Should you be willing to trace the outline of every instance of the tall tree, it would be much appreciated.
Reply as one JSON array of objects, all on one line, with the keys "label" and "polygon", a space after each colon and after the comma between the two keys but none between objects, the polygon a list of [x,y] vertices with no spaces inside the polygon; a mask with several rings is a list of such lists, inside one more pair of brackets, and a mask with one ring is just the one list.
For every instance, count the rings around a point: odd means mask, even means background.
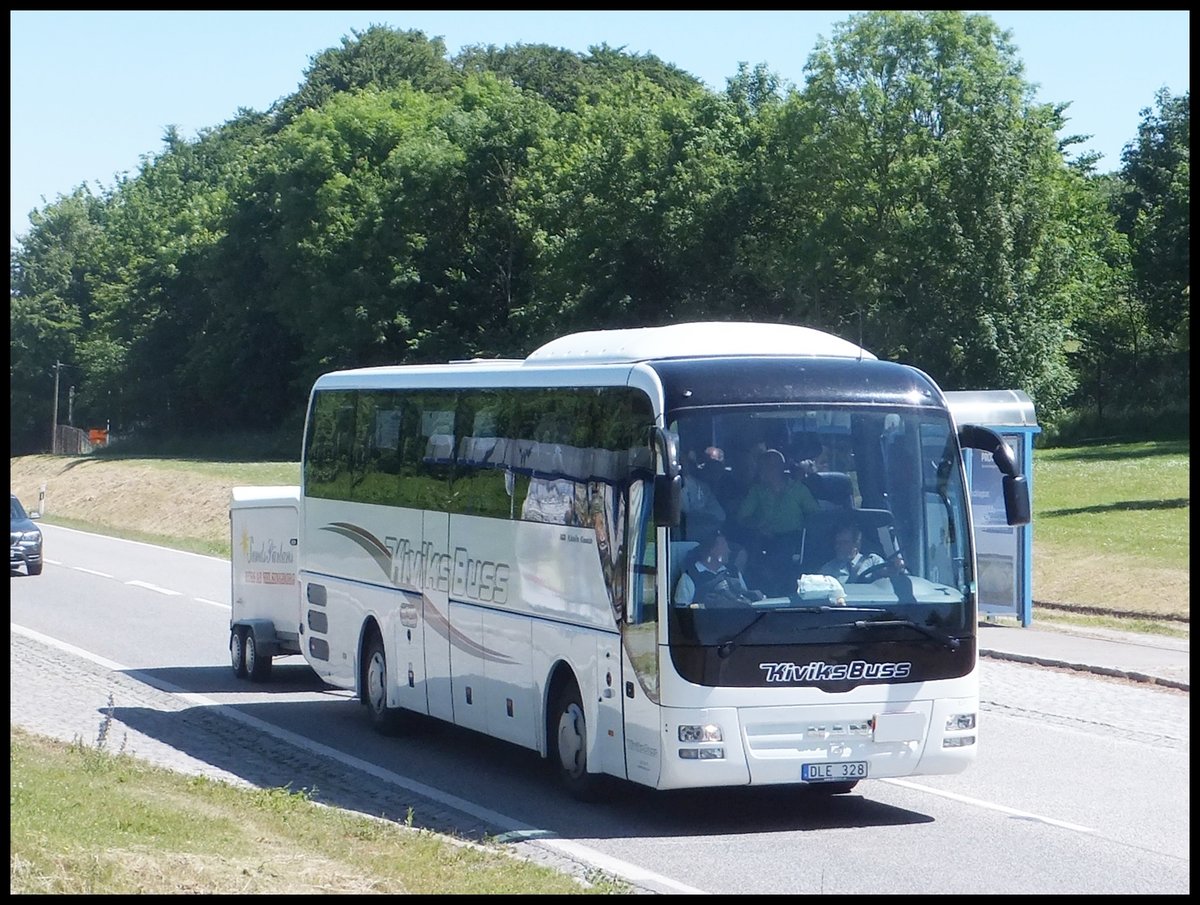
[{"label": "tall tree", "polygon": [[1061,108],[1033,103],[1010,37],[985,15],[948,11],[913,13],[889,11],[853,15],[808,59],[808,82],[779,111],[766,166],[772,186],[770,205],[760,211],[766,243],[755,251],[761,271],[792,318],[863,340],[879,354],[917,362],[949,387],[1021,386],[1050,411],[1060,406],[1072,387],[1062,342],[1079,303],[1071,210],[1078,183],[1064,164],[1054,133],[1062,126]]},{"label": "tall tree", "polygon": [[67,362],[66,378],[73,384],[81,375],[77,345],[86,338],[85,325],[91,305],[88,278],[94,271],[96,255],[103,243],[102,204],[85,186],[31,214],[32,227],[10,256],[10,447],[15,455],[50,449],[56,371],[60,362]]},{"label": "tall tree", "polygon": [[314,56],[298,90],[278,103],[276,107],[280,126],[286,125],[306,110],[317,109],[338,94],[366,88],[385,90],[406,84],[417,90],[440,94],[449,90],[458,82],[458,74],[447,58],[446,46],[440,37],[427,38],[421,30],[397,30],[384,25],[372,24],[364,31],[352,30],[350,35],[342,38],[340,47],[329,48]]},{"label": "tall tree", "polygon": [[708,94],[674,98],[640,76],[632,75],[601,93],[594,102],[564,116],[536,171],[531,216],[537,226],[538,270],[535,290],[541,339],[550,331],[654,324],[681,317],[716,316],[733,310],[726,293],[736,226],[725,218],[738,202],[740,156],[736,152],[743,125],[730,101]]},{"label": "tall tree", "polygon": [[1131,242],[1134,290],[1145,309],[1152,340],[1174,351],[1172,371],[1184,380],[1173,384],[1172,390],[1185,389],[1190,348],[1190,91],[1175,97],[1163,88],[1155,96],[1155,109],[1144,108],[1136,139],[1124,148],[1121,176],[1129,190],[1119,198],[1119,223]]}]

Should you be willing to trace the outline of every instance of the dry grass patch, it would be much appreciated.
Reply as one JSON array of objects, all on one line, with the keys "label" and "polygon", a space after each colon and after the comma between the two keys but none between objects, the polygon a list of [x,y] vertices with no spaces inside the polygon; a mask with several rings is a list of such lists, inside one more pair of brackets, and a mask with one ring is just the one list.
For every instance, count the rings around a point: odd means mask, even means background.
[{"label": "dry grass patch", "polygon": [[1121,560],[1110,555],[1082,553],[1035,539],[1032,594],[1034,600],[1084,607],[1092,607],[1152,616],[1185,617],[1189,615],[1190,571],[1186,569],[1159,567]]},{"label": "dry grass patch", "polygon": [[47,522],[225,556],[229,555],[229,503],[232,487],[245,484],[295,484],[300,479],[297,463],[222,463],[179,460],[75,458],[43,455],[10,458],[10,487],[29,509],[37,509],[40,487],[46,487],[45,514]]}]

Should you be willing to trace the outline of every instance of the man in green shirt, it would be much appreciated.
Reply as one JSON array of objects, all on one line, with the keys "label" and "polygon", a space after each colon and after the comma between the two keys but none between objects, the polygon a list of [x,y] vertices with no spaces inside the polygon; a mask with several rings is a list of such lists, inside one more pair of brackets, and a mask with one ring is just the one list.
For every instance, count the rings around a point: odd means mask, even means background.
[{"label": "man in green shirt", "polygon": [[792,560],[801,548],[801,532],[809,515],[820,511],[820,505],[806,485],[787,476],[783,454],[775,449],[768,449],[760,455],[757,481],[750,487],[736,514],[735,520],[741,531],[750,558],[748,568],[759,577],[758,585],[771,594],[788,593],[794,589],[794,564]]},{"label": "man in green shirt", "polygon": [[820,507],[812,492],[802,483],[786,475],[784,457],[778,450],[768,449],[761,454],[758,481],[751,486],[737,513],[737,521],[744,529],[772,538],[783,534],[800,531],[804,526],[807,514],[819,511]]}]

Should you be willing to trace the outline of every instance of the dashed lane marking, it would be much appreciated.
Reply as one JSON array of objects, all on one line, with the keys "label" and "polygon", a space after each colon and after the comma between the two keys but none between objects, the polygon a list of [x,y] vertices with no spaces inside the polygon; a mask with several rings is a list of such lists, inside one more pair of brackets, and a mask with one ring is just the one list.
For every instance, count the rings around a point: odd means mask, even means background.
[{"label": "dashed lane marking", "polygon": [[182,596],[182,592],[171,589],[165,588],[146,582],[138,580],[131,580],[124,583],[133,586],[140,587],[170,596]]}]

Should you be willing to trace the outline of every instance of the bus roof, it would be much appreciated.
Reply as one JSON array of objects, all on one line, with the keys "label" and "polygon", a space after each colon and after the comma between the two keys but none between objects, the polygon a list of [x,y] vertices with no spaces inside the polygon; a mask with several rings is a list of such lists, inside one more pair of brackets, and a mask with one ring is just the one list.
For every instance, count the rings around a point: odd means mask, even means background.
[{"label": "bus roof", "polygon": [[740,322],[694,322],[652,327],[589,331],[566,335],[542,345],[524,360],[529,364],[628,363],[679,358],[738,356],[791,356],[875,359],[875,355],[855,344],[828,333],[807,327],[787,324]]},{"label": "bus roof", "polygon": [[523,359],[470,359],[438,364],[394,365],[337,370],[319,376],[314,389],[390,387],[394,386],[463,387],[565,385],[576,379],[599,385],[622,385],[628,380],[631,367],[640,363],[740,358],[809,359],[831,359],[837,361],[877,361],[876,355],[831,334],[797,325],[741,322],[694,322],[652,327],[588,331],[566,335],[543,345]]}]

